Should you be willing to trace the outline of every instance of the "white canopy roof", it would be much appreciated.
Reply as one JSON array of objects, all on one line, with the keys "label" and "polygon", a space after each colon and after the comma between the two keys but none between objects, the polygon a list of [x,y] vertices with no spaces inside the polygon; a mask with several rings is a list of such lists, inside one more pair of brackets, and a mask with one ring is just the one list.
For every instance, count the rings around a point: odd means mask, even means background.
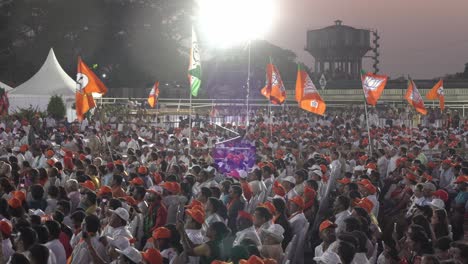
[{"label": "white canopy roof", "polygon": [[0,88],[2,88],[7,92],[13,89],[13,88],[0,81]]},{"label": "white canopy roof", "polygon": [[38,72],[27,81],[9,92],[9,97],[24,97],[45,96],[50,97],[54,95],[60,95],[63,97],[74,97],[76,86],[76,82],[66,74],[66,73],[62,68],[56,58],[53,49],[51,49],[45,62]]}]

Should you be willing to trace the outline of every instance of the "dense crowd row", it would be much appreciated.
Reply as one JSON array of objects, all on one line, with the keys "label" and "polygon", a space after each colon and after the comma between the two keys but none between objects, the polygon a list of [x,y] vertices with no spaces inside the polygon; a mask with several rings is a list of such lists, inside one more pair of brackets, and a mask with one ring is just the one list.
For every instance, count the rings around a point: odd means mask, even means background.
[{"label": "dense crowd row", "polygon": [[458,114],[441,115],[434,112],[408,127],[403,121],[415,118],[403,109],[370,110],[370,130],[359,107],[333,111],[325,117],[317,117],[292,109],[269,114],[261,110],[256,111],[249,127],[224,124],[225,130],[197,117],[197,123],[191,128],[183,117],[177,128],[160,122],[153,126],[139,119],[123,122],[117,117],[93,119],[80,123],[70,123],[37,116],[28,121],[11,116],[0,123],[0,139],[3,147],[0,159],[0,233],[2,241],[0,263],[151,263],[256,263],[360,263],[468,263],[467,221],[468,217],[468,161],[466,157],[468,130]]}]

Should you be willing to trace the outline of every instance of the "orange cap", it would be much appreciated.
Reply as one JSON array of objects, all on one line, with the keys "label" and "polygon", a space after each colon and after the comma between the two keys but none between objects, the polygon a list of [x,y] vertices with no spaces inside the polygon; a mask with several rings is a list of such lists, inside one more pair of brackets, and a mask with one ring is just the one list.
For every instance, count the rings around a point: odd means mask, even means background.
[{"label": "orange cap", "polygon": [[377,169],[377,165],[374,163],[370,163],[366,165],[367,170],[368,169],[375,170]]},{"label": "orange cap", "polygon": [[138,186],[140,186],[144,185],[144,183],[143,179],[140,178],[140,177],[137,177],[133,178],[130,182],[130,184]]},{"label": "orange cap", "polygon": [[142,252],[142,256],[144,260],[150,264],[161,264],[163,263],[163,259],[160,253],[160,251],[154,248],[148,248],[146,251]]},{"label": "orange cap", "polygon": [[46,153],[46,157],[49,158],[53,157],[55,154],[56,153],[52,150],[47,150]]},{"label": "orange cap", "polygon": [[297,205],[300,209],[303,209],[304,207],[304,199],[300,196],[297,196],[293,197],[293,198],[288,201],[290,201]]},{"label": "orange cap", "polygon": [[13,197],[16,198],[22,202],[24,202],[26,200],[26,196],[24,192],[19,190],[15,191],[13,191]]},{"label": "orange cap", "polygon": [[366,155],[364,155],[360,157],[359,160],[364,161],[368,160],[368,156]]},{"label": "orange cap", "polygon": [[253,216],[247,212],[243,211],[239,211],[238,213],[238,217],[241,218],[246,219],[252,221],[253,221]]},{"label": "orange cap", "polygon": [[326,220],[322,222],[319,227],[319,232],[320,232],[330,227],[336,227],[338,226],[329,220]]},{"label": "orange cap", "polygon": [[422,176],[424,178],[428,181],[432,181],[433,179],[433,177],[427,173],[425,171]]},{"label": "orange cap", "polygon": [[367,179],[363,179],[357,182],[359,183],[357,184],[362,185],[366,185],[371,184],[373,183],[369,180]]},{"label": "orange cap", "polygon": [[202,208],[203,208],[204,204],[203,206],[203,203],[198,200],[194,199],[193,199],[189,205],[185,206],[186,208],[191,209],[196,206],[198,206]]},{"label": "orange cap", "polygon": [[367,184],[363,186],[369,193],[374,194],[377,192],[377,188],[372,184]]},{"label": "orange cap", "polygon": [[171,236],[171,232],[168,228],[162,227],[158,227],[158,228],[154,230],[152,234],[152,238],[157,239],[163,239],[170,238]]},{"label": "orange cap", "polygon": [[359,207],[364,209],[370,214],[374,206],[374,205],[371,200],[366,197],[367,198],[360,199],[360,200],[356,205],[356,207]]},{"label": "orange cap", "polygon": [[336,181],[339,183],[345,185],[349,184],[351,181],[349,178],[345,177]]},{"label": "orange cap", "polygon": [[4,219],[3,218],[0,222],[0,231],[4,234],[8,236],[10,236],[12,232],[12,224],[8,221]]},{"label": "orange cap", "polygon": [[248,260],[241,260],[240,259],[239,264],[264,264],[263,260],[257,256],[256,255],[252,255]]},{"label": "orange cap", "polygon": [[468,176],[458,176],[455,181],[454,183],[458,184],[461,183],[466,182],[464,183],[468,182]]},{"label": "orange cap", "polygon": [[142,166],[138,167],[137,173],[138,172],[140,174],[146,175],[148,171],[147,167],[143,166]]},{"label": "orange cap", "polygon": [[275,215],[276,213],[276,207],[269,201],[268,201],[264,203],[261,203],[257,206],[262,207],[263,207],[267,208],[270,213],[270,214]]},{"label": "orange cap", "polygon": [[164,182],[162,185],[163,188],[170,192],[174,194],[178,194],[180,191],[180,185],[176,182]]},{"label": "orange cap", "polygon": [[138,204],[136,200],[131,196],[127,196],[124,198],[127,203],[132,206],[137,206]]},{"label": "orange cap", "polygon": [[205,222],[205,213],[199,209],[197,208],[193,208],[195,209],[187,209],[186,212],[191,218],[197,222],[197,223],[202,224]]},{"label": "orange cap", "polygon": [[115,163],[113,164],[118,165],[123,165],[123,162],[121,160],[117,160],[113,162]]},{"label": "orange cap", "polygon": [[16,198],[12,198],[8,200],[8,204],[11,208],[16,209],[21,207],[22,206],[22,202],[18,199]]},{"label": "orange cap", "polygon": [[283,197],[286,195],[286,191],[284,187],[285,186],[283,186],[277,181],[275,181],[273,186],[273,190],[276,195]]},{"label": "orange cap", "polygon": [[108,186],[102,186],[99,190],[97,194],[99,196],[101,196],[107,194],[112,194],[112,189]]},{"label": "orange cap", "polygon": [[88,189],[92,191],[95,191],[96,189],[95,185],[92,181],[88,180],[87,179],[84,183],[80,183],[81,186]]},{"label": "orange cap", "polygon": [[417,182],[415,181],[417,181],[416,175],[415,175],[411,173],[407,173],[406,176],[407,179],[413,181]]},{"label": "orange cap", "polygon": [[55,165],[55,161],[51,159],[49,159],[48,158],[47,163],[50,167],[53,167]]},{"label": "orange cap", "polygon": [[22,145],[20,148],[20,152],[26,152],[29,148],[30,147],[26,144]]}]

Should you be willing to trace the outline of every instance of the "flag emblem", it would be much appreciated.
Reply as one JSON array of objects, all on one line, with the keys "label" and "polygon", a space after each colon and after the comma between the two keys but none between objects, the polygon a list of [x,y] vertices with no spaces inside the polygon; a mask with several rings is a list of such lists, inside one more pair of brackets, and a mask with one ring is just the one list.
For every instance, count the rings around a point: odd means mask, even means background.
[{"label": "flag emblem", "polygon": [[316,100],[312,100],[310,103],[310,106],[314,108],[318,108],[319,104]]},{"label": "flag emblem", "polygon": [[372,73],[367,73],[363,71],[361,76],[362,84],[363,89],[365,98],[368,104],[375,106],[383,91],[386,85],[388,78],[388,76],[381,75],[377,75]]},{"label": "flag emblem", "polygon": [[87,75],[79,72],[78,74],[77,72],[77,81],[78,89],[81,90],[85,88],[88,84],[89,83],[89,79]]},{"label": "flag emblem", "polygon": [[441,87],[437,89],[437,93],[438,95],[442,95],[443,96],[444,95],[444,91],[443,87]]},{"label": "flag emblem", "polygon": [[366,76],[366,77],[363,84],[365,89],[373,91],[377,90],[380,85],[381,85],[384,80],[380,79],[373,78],[369,76]]}]

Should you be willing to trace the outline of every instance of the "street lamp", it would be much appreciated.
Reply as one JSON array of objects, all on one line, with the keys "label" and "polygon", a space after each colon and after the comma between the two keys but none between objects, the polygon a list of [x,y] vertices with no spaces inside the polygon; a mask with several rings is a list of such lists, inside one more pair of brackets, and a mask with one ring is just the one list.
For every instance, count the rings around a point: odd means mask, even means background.
[{"label": "street lamp", "polygon": [[249,100],[250,88],[251,66],[251,42],[255,39],[263,38],[272,26],[274,18],[277,17],[277,0],[198,0],[198,20],[199,30],[202,35],[208,42],[216,48],[228,48],[233,46],[247,44],[248,50],[248,61],[246,87],[247,91],[246,96],[246,124],[249,125]]}]

